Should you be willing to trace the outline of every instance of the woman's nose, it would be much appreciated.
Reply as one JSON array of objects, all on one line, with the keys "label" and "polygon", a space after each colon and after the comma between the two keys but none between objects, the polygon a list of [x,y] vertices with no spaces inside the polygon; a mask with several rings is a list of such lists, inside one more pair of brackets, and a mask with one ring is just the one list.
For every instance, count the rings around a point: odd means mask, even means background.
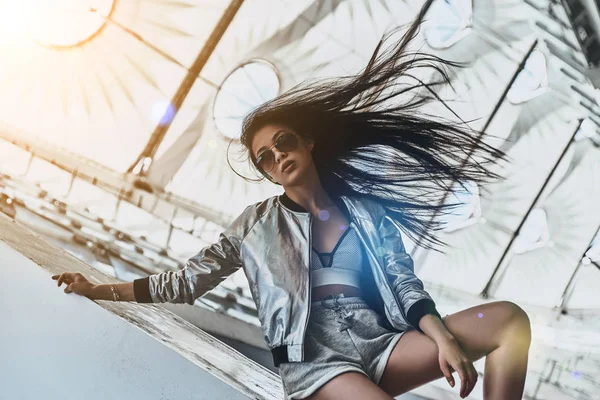
[{"label": "woman's nose", "polygon": [[274,156],[277,165],[278,164],[286,157],[287,157],[287,153],[286,152],[282,152],[278,150],[273,149],[275,157]]}]

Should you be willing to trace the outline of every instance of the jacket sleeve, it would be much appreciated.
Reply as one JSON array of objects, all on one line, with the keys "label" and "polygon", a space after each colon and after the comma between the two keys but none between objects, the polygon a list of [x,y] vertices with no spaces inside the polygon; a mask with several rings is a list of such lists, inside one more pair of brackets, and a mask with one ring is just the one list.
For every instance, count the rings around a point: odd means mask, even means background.
[{"label": "jacket sleeve", "polygon": [[192,305],[196,299],[212,289],[234,272],[238,270],[242,265],[240,254],[241,243],[247,231],[249,206],[220,234],[217,242],[203,248],[195,255],[188,259],[184,268],[177,271],[167,271],[140,279],[134,280],[134,297],[138,303],[186,303]]},{"label": "jacket sleeve", "polygon": [[405,249],[401,235],[401,231],[396,222],[389,217],[385,211],[380,221],[379,231],[382,242],[382,247],[381,249],[387,276],[398,299],[408,322],[418,331],[422,332],[419,326],[419,322],[422,317],[427,314],[433,314],[441,318],[436,309],[434,301],[424,289],[423,283],[414,273],[414,264],[412,259]]}]

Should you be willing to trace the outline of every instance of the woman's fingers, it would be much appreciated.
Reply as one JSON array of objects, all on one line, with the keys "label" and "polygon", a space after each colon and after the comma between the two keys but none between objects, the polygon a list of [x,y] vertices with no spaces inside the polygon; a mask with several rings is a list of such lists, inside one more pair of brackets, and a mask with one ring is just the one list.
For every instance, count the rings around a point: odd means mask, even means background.
[{"label": "woman's fingers", "polygon": [[462,398],[466,397],[471,393],[475,386],[477,381],[478,377],[477,373],[471,361],[464,361],[459,365],[459,369],[457,371],[459,375],[461,380],[461,384],[460,395]]},{"label": "woman's fingers", "polygon": [[442,362],[440,365],[441,368],[440,368],[446,378],[448,382],[451,387],[454,387],[455,383],[455,382],[450,369],[447,363],[446,362]]},{"label": "woman's fingers", "polygon": [[459,375],[461,382],[460,395],[463,399],[465,397],[465,393],[468,387],[468,383],[469,381],[468,376],[465,369],[465,366],[461,364],[457,370],[457,372]]},{"label": "woman's fingers", "polygon": [[66,272],[59,275],[53,275],[52,278],[53,280],[57,280],[57,286],[61,287],[59,286],[63,283],[67,284],[64,290],[64,293],[74,293],[85,296],[87,297],[90,289],[93,285],[86,279],[84,275],[78,272]]},{"label": "woman's fingers", "polygon": [[68,273],[63,273],[59,279],[58,284],[59,287],[63,282],[67,284],[68,285],[72,280],[72,278],[71,273],[70,273],[66,272]]},{"label": "woman's fingers", "polygon": [[63,282],[68,284],[74,281],[73,276],[74,274],[69,272],[65,272],[65,273],[58,275],[56,275],[52,276],[52,279],[58,279],[57,284],[60,288],[60,286]]},{"label": "woman's fingers", "polygon": [[466,393],[465,396],[467,396],[471,393],[474,388],[476,384],[478,379],[478,375],[476,370],[471,362],[469,362],[468,371],[469,381],[470,385],[469,388]]}]

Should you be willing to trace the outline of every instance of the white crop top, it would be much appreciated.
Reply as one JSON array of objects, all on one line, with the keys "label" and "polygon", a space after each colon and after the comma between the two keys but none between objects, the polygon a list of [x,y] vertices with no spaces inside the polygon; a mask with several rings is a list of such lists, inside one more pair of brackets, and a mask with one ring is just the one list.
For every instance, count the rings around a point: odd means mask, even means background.
[{"label": "white crop top", "polygon": [[363,259],[363,254],[360,241],[355,231],[348,227],[340,239],[331,253],[319,253],[313,248],[311,254],[310,272],[311,274],[311,287],[315,287],[332,284],[342,284],[360,288]]}]

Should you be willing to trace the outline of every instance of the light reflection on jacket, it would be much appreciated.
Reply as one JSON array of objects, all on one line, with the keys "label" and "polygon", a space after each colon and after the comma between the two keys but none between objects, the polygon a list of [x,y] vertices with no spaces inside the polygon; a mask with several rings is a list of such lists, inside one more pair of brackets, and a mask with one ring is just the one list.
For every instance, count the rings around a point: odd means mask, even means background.
[{"label": "light reflection on jacket", "polygon": [[[217,242],[204,248],[197,254],[189,259],[184,269],[175,272],[169,271],[134,281],[134,294],[138,302],[164,302],[193,304],[196,299],[212,289],[240,267],[244,269],[258,313],[266,345],[271,349],[276,367],[282,362],[295,362],[304,360],[304,336],[309,316],[310,288],[309,260],[312,243],[311,228],[313,216],[284,193],[249,206],[221,233]],[[438,315],[433,301],[414,272],[412,259],[405,251],[399,228],[379,203],[366,199],[342,196],[334,200],[358,234],[364,247],[368,263],[362,284],[362,295],[372,308],[385,316],[389,329],[400,331],[419,329],[418,322],[423,314],[432,313]]]}]

